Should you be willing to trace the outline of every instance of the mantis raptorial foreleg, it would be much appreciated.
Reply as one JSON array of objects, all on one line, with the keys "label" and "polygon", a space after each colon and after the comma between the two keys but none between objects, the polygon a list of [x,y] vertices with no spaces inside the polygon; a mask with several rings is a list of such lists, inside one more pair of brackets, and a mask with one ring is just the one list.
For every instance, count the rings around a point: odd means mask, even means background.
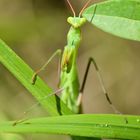
[{"label": "mantis raptorial foreleg", "polygon": [[94,58],[90,57],[88,61],[88,62],[84,76],[82,84],[80,90],[79,96],[77,101],[77,105],[80,105],[82,99],[82,95],[84,90],[87,78],[90,66],[91,66],[91,64],[92,62],[94,66],[97,73],[98,78],[103,92],[108,102],[116,114],[117,113],[121,114],[115,107],[112,103],[110,99],[107,91],[104,84],[103,79],[99,71],[99,69],[96,62]]},{"label": "mantis raptorial foreleg", "polygon": [[[62,52],[59,48],[58,50],[53,53],[53,54],[45,64],[33,74],[31,81],[32,84],[34,85],[36,81],[37,76],[41,71],[45,70],[45,69],[51,61],[56,55],[59,55],[58,71],[58,75],[59,77],[60,69],[60,61],[61,57],[59,56],[61,56],[61,52]],[[62,92],[63,90],[63,88],[60,88],[55,91],[46,96],[41,99],[40,100],[40,101],[33,105],[27,110],[22,113],[22,116],[21,114],[19,118],[21,118],[17,120],[13,123],[13,126],[17,125],[17,124],[25,121],[27,119],[21,119],[25,117],[24,116],[29,112],[35,107],[39,105],[41,101],[42,101],[53,95],[57,95],[57,94]]]},{"label": "mantis raptorial foreleg", "polygon": [[[31,81],[32,84],[34,85],[38,74],[42,71],[45,70],[45,69],[54,57],[57,55],[61,56],[61,52],[62,52],[59,48],[58,50],[53,53],[53,54],[45,64],[33,74]],[[58,71],[58,76],[60,72],[60,67],[59,69],[60,63],[60,58],[59,56],[59,60]]]}]

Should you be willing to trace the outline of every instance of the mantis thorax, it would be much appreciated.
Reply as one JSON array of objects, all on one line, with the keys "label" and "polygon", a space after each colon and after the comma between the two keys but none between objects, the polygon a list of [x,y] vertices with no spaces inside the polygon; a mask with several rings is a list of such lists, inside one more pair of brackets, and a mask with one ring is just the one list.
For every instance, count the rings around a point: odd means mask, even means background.
[{"label": "mantis thorax", "polygon": [[68,17],[67,22],[72,26],[75,28],[79,28],[80,27],[84,24],[85,24],[86,20],[85,18],[81,17]]}]

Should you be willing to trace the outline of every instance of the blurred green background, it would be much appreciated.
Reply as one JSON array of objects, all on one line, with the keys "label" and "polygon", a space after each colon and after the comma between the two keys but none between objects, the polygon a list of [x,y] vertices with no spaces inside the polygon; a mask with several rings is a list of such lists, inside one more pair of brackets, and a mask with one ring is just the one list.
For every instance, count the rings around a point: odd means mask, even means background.
[{"label": "blurred green background", "polygon": [[[0,38],[6,42],[21,58],[35,70],[36,70],[45,63],[56,49],[63,49],[66,43],[66,36],[70,26],[66,21],[67,17],[71,15],[71,12],[64,0],[11,0],[13,1],[5,0],[0,0]],[[140,43],[138,42],[122,39],[106,33],[87,23],[82,29],[82,35],[83,39],[79,51],[77,62],[78,66],[80,83],[82,81],[88,59],[91,56],[95,58],[104,80],[105,85],[109,93],[111,100],[118,110],[124,114],[140,114],[140,63]],[[1,120],[15,120],[25,111],[37,102],[20,83],[11,75],[7,69],[0,64],[0,109],[1,107],[0,116]],[[84,92],[83,105],[84,113],[114,113],[103,94],[94,68],[92,67],[90,71]],[[57,87],[57,72],[58,56],[50,64],[45,71],[39,75],[46,81],[46,83],[56,90]],[[50,139],[70,139],[64,136],[40,135],[25,135],[16,139],[18,140],[27,139],[25,140]],[[28,117],[33,117],[46,116],[47,112],[42,107],[38,106],[29,112]],[[71,0],[77,14],[86,1],[84,0]],[[6,135],[3,140],[12,139],[11,135]]]}]

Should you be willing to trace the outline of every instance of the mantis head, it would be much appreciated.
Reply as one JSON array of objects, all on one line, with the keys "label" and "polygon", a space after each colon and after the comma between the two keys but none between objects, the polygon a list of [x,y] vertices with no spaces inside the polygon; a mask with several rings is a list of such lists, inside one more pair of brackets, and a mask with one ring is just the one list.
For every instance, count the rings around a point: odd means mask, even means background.
[{"label": "mantis head", "polygon": [[69,24],[75,28],[79,28],[80,27],[84,24],[85,24],[86,20],[85,18],[79,17],[68,17],[67,21]]},{"label": "mantis head", "polygon": [[76,17],[75,11],[71,3],[70,4],[70,0],[67,0],[68,5],[69,3],[70,8],[73,13],[74,17],[69,17],[67,20],[69,24],[75,28],[78,28],[82,26],[86,21],[86,19],[81,17],[82,14],[84,10],[87,6],[92,0],[88,0],[82,9],[79,14],[79,17]]}]

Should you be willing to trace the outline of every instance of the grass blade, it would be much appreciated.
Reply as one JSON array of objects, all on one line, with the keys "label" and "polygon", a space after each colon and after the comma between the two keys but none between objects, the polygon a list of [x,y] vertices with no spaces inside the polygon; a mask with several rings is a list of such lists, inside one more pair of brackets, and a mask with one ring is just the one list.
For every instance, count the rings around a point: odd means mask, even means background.
[{"label": "grass blade", "polygon": [[41,100],[43,99],[48,95],[54,92],[53,91],[53,90],[46,85],[38,76],[36,82],[33,86],[31,83],[31,80],[34,73],[33,71],[20,57],[13,51],[1,40],[0,41],[0,62],[11,72],[32,95],[40,102],[42,106],[46,108],[49,114],[50,113],[52,115],[68,114],[72,114],[72,113],[67,107],[64,103],[63,104],[59,98],[55,96],[51,96],[45,100]]},{"label": "grass blade", "polygon": [[0,133],[10,133],[8,132],[15,133],[47,133],[62,134],[80,136],[91,137],[104,138],[108,138],[129,139],[140,139],[140,116],[120,115],[90,115],[86,114],[84,115],[70,115],[64,116],[50,117],[34,119],[30,119],[17,124],[18,125],[13,126],[13,122],[6,122],[0,123]]}]

